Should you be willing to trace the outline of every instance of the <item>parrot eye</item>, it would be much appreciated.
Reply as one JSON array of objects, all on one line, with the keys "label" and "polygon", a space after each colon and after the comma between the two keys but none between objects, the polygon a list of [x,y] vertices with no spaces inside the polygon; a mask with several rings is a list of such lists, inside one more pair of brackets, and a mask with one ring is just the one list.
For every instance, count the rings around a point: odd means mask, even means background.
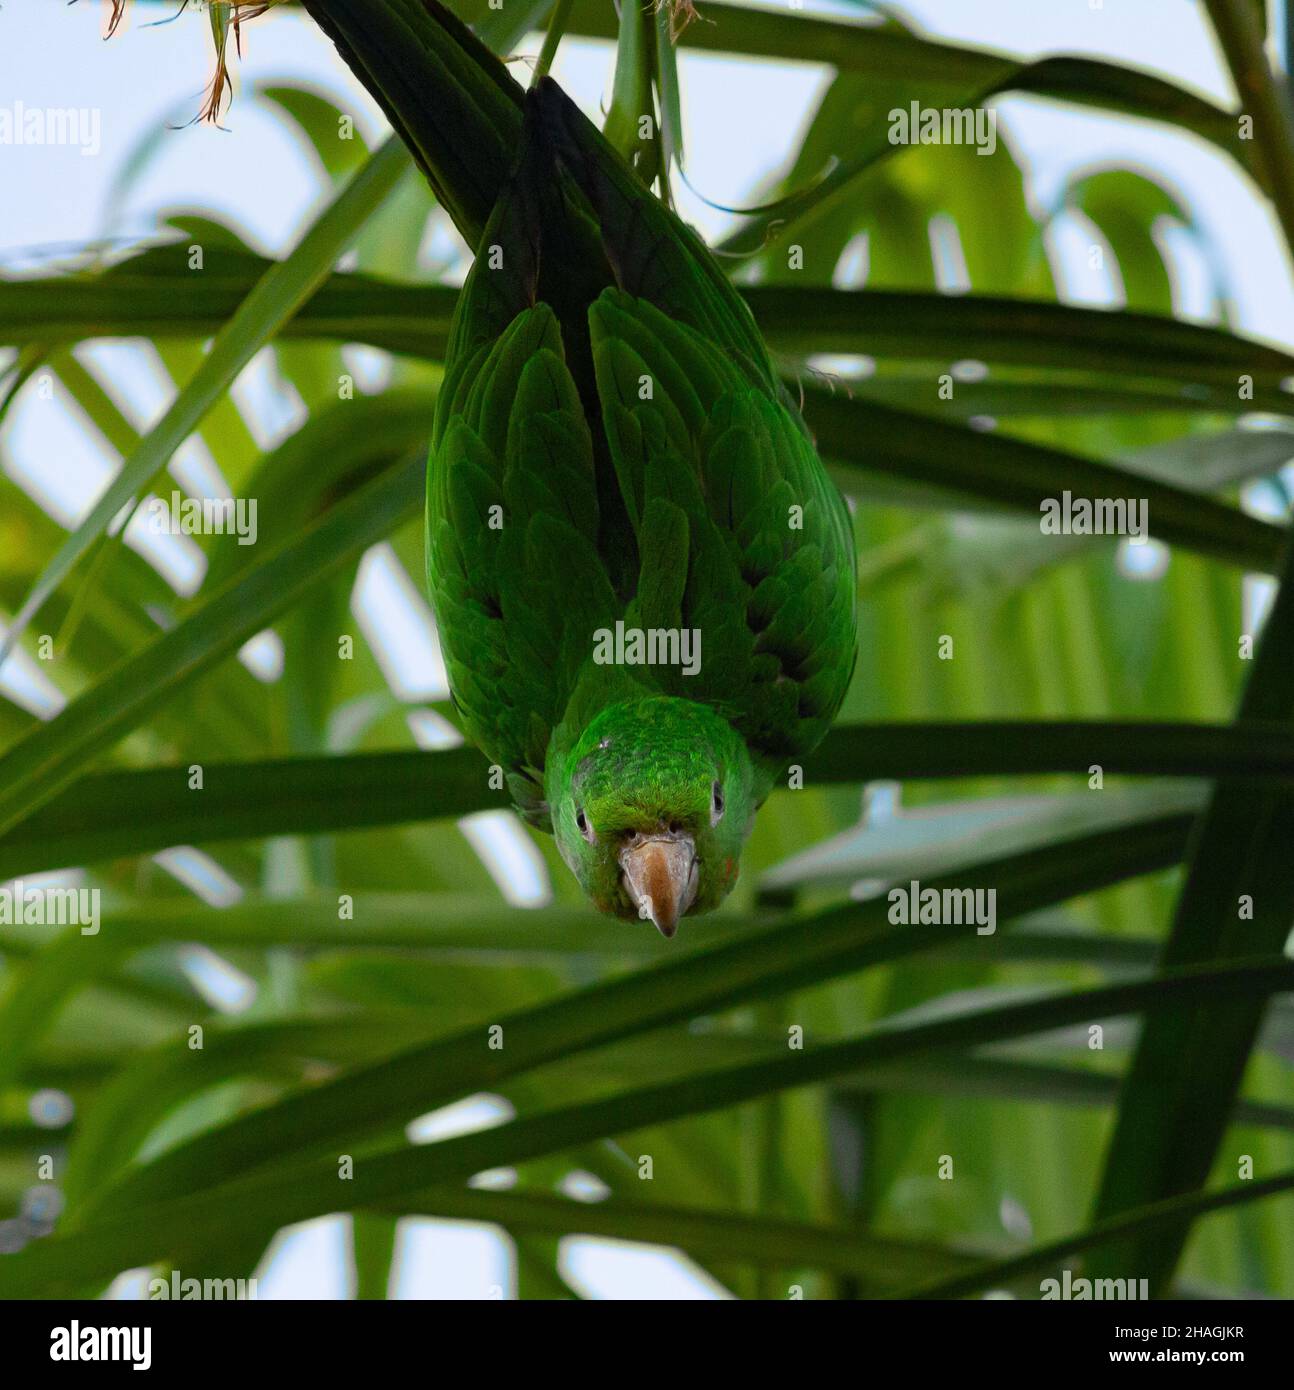
[{"label": "parrot eye", "polygon": [[587,842],[591,844],[596,841],[596,834],[589,822],[583,808],[578,808],[576,816],[576,821],[578,829]]},{"label": "parrot eye", "polygon": [[724,813],[725,805],[722,789],[717,780],[712,785],[711,826],[717,825]]}]

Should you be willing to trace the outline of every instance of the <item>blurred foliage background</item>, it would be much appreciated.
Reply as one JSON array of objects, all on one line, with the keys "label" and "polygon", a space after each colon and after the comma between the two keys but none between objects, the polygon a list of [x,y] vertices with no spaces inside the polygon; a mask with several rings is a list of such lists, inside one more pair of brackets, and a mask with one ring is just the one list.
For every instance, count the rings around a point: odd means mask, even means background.
[{"label": "blurred foliage background", "polygon": [[[282,258],[267,258],[217,210],[157,208],[157,235],[125,247],[117,240],[0,278],[0,617],[18,633],[0,703],[0,879],[101,889],[102,930],[0,924],[0,1295],[99,1292],[124,1270],[172,1266],[197,1277],[253,1275],[280,1229],[342,1211],[353,1292],[385,1296],[401,1222],[419,1216],[486,1223],[510,1241],[509,1294],[582,1297],[564,1237],[607,1236],[682,1251],[705,1288],[776,1298],[1008,1291],[1030,1298],[1061,1268],[1204,1297],[1294,1294],[1294,1024],[1286,943],[1294,912],[1291,699],[1294,617],[1273,594],[1284,554],[1294,356],[1238,332],[1221,269],[1227,259],[1169,183],[1145,169],[1091,166],[1040,207],[1013,146],[891,146],[892,108],[969,106],[1022,92],[1175,127],[1232,159],[1291,236],[1294,181],[1280,12],[1240,0],[1204,6],[1244,101],[1231,110],[1129,66],[1058,55],[1034,61],[930,37],[888,5],[769,11],[707,4],[679,41],[745,63],[799,59],[831,72],[785,166],[773,164],[719,242],[853,507],[860,559],[861,657],[841,723],[796,791],[774,793],[748,846],[739,887],[721,916],[687,923],[676,945],[590,913],[548,839],[521,830],[456,730],[421,589],[424,451],[464,252],[399,144],[340,138],[350,112],[319,91],[266,82],[240,89],[226,123],[260,108],[297,138],[320,200]],[[53,407],[95,433],[117,462],[112,485],[59,518],[32,483],[59,461],[23,455],[22,413]],[[168,553],[123,506],[174,489],[258,499],[258,544],[200,535]],[[1148,498],[1152,543],[1039,535],[1038,505],[1062,492]],[[914,880],[998,889],[998,932],[888,923],[886,888]],[[455,5],[497,51],[536,54],[549,4]],[[151,417],[122,387],[104,343],[150,346],[171,387]],[[683,83],[659,18],[655,108],[680,190]],[[1115,308],[1076,303],[1057,244],[1078,225],[1082,262],[1114,286]],[[198,75],[213,37],[238,78],[227,5],[184,14]],[[1174,236],[1214,275],[1193,322],[1182,315]],[[570,37],[616,38],[610,0],[557,6]],[[120,200],[167,147],[165,121],[119,162]],[[308,22],[288,4],[242,29]],[[434,1112],[469,1105],[466,1134]],[[229,390],[254,361],[261,392]]]}]

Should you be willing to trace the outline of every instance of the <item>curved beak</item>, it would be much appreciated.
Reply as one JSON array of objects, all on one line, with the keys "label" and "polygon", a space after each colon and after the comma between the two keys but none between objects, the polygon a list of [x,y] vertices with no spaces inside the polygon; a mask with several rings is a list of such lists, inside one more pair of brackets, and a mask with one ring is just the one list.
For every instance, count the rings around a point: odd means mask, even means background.
[{"label": "curved beak", "polygon": [[673,937],[679,920],[691,907],[697,893],[698,873],[694,842],[690,834],[646,839],[621,849],[619,857],[626,887],[642,919],[651,919],[665,938]]}]

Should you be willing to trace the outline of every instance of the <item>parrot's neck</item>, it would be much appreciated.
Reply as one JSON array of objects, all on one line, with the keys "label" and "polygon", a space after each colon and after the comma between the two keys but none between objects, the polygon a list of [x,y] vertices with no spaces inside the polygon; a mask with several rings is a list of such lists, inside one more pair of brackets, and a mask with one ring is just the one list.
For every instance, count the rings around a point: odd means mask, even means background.
[{"label": "parrot's neck", "polygon": [[[673,706],[674,698],[664,696],[660,690],[644,682],[638,668],[612,664],[603,665],[590,661],[585,666],[572,692],[563,718],[554,728],[550,738],[545,765],[548,770],[568,760],[593,722],[614,706],[627,712],[645,703],[667,700]],[[693,707],[697,702],[679,698],[677,704]]]},{"label": "parrot's neck", "polygon": [[545,793],[550,806],[569,784],[573,771],[608,735],[628,737],[665,760],[705,747],[731,765],[744,768],[743,786],[753,809],[763,803],[781,769],[753,757],[744,740],[720,709],[706,703],[649,689],[615,668],[600,668],[601,676],[594,692],[581,681],[568,706],[567,716],[553,732],[546,761]]}]

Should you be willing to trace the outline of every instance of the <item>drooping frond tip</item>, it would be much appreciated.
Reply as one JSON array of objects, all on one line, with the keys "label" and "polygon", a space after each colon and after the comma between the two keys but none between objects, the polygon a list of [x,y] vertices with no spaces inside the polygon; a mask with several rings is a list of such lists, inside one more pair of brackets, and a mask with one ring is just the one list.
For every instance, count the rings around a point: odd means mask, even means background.
[{"label": "drooping frond tip", "polygon": [[[217,123],[232,92],[232,80],[229,69],[227,48],[231,31],[237,52],[241,57],[242,43],[241,27],[244,22],[259,17],[281,0],[206,0],[215,57],[215,69],[202,110],[195,119]],[[128,0],[110,0],[111,8],[107,26],[107,37],[113,37],[127,11]],[[178,0],[178,7],[172,18],[177,18],[188,6],[191,0]]]},{"label": "drooping frond tip", "polygon": [[216,125],[232,94],[233,85],[228,62],[228,45],[231,31],[238,56],[242,57],[242,24],[266,12],[278,0],[209,0],[208,6],[216,66],[207,94],[206,103],[198,118]]},{"label": "drooping frond tip", "polygon": [[669,18],[669,35],[671,42],[676,43],[684,31],[694,22],[702,18],[692,0],[655,0],[654,7],[656,11],[667,10]]}]

